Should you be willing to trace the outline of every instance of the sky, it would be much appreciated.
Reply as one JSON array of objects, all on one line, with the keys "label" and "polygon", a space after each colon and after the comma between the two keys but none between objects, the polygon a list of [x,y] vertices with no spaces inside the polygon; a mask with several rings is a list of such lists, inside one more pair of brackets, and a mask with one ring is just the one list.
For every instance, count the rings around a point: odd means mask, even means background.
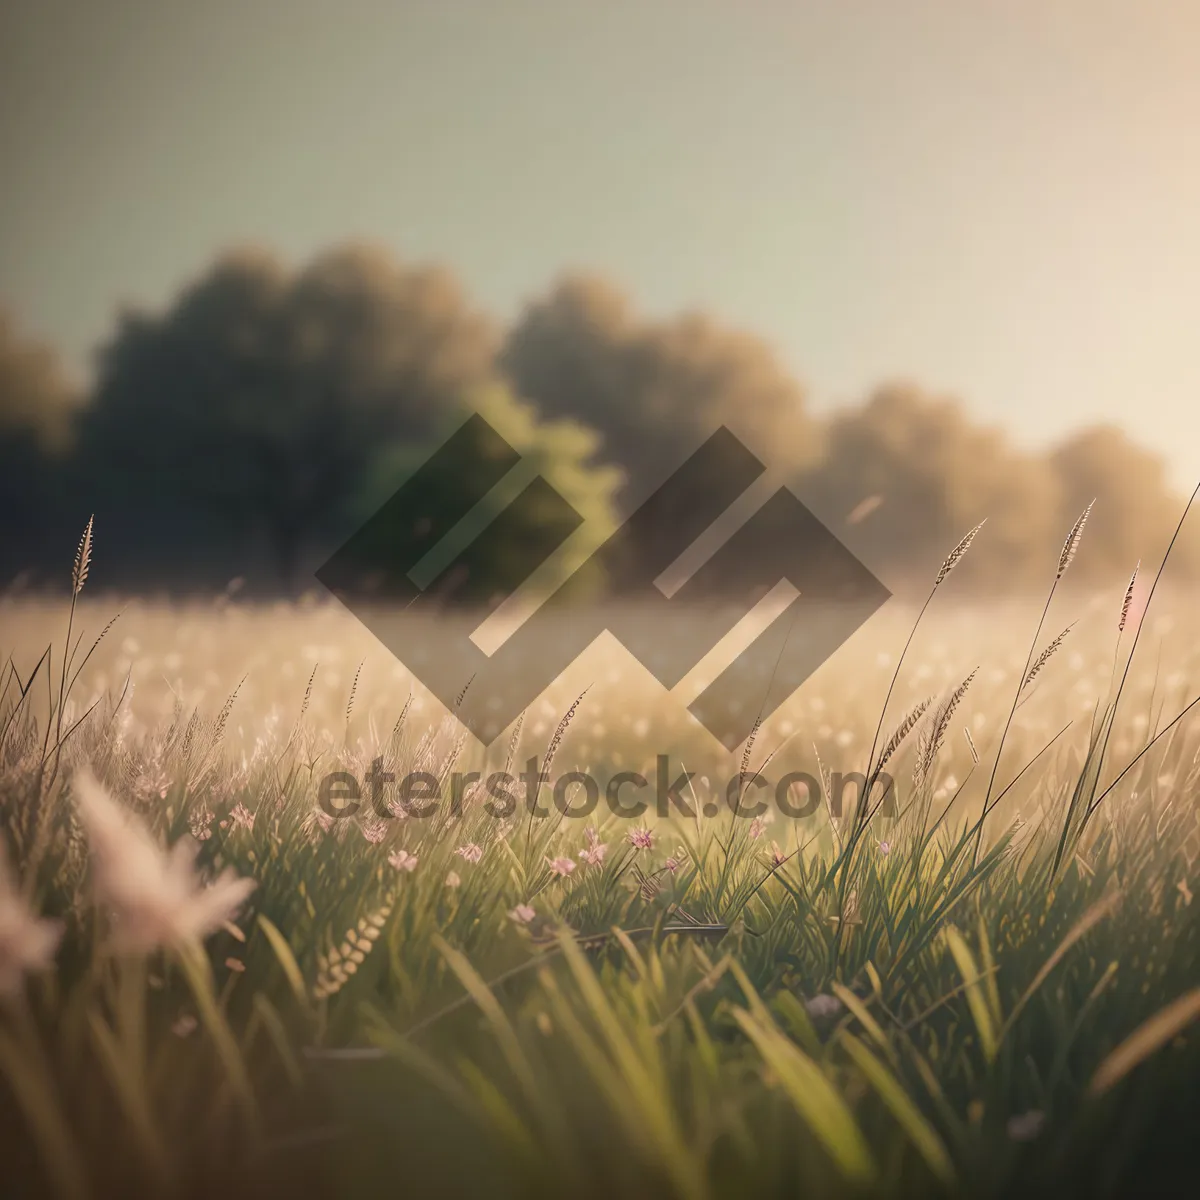
[{"label": "sky", "polygon": [[814,410],[860,400],[880,381],[901,378],[959,396],[978,418],[1004,424],[1021,444],[1040,446],[1085,422],[1114,421],[1166,457],[1181,487],[1200,475],[1200,136],[1200,5],[1183,0],[635,0],[211,0],[203,4],[165,0],[4,0],[0,7],[0,298],[26,331],[52,341],[82,373],[123,305],[159,307],[229,245],[257,241],[297,261],[330,244],[360,236],[392,246],[404,259],[452,265],[477,301],[507,321],[566,269],[594,269],[620,282],[648,315],[699,307],[766,337],[808,388]]}]

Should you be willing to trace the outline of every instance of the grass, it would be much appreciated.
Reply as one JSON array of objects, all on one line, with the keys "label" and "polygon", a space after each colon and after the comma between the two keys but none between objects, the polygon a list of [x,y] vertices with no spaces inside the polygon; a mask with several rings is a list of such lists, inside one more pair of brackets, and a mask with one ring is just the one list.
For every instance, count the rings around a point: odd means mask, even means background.
[{"label": "grass", "polygon": [[[0,1109],[5,1171],[31,1195],[370,1194],[388,1188],[449,1195],[862,1196],[1149,1195],[1191,1176],[1200,1058],[1199,745],[1189,714],[1190,641],[1135,613],[1148,650],[1173,666],[1127,669],[1129,597],[1084,610],[1070,641],[1028,679],[1035,653],[1012,652],[1014,624],[966,610],[931,615],[897,661],[861,635],[756,732],[750,770],[851,770],[887,766],[897,777],[897,816],[864,804],[798,821],[649,815],[651,846],[630,843],[631,823],[598,811],[593,821],[490,817],[477,795],[428,819],[319,821],[313,808],[318,778],[339,766],[364,777],[376,756],[399,774],[553,755],[556,770],[630,768],[664,753],[697,772],[688,794],[702,807],[732,767],[602,647],[489,753],[467,745],[385,657],[354,648],[355,629],[328,608],[174,610],[135,607],[93,647],[81,583],[70,599],[68,650],[33,651],[57,608],[9,604],[7,628],[22,626],[0,698],[0,804],[10,858],[32,910],[63,923],[56,962],[0,1003]],[[71,779],[86,763],[165,845],[196,835],[205,871],[229,868],[258,882],[247,906],[203,944],[132,956],[115,951],[108,914],[95,904]],[[606,851],[600,863],[581,862],[591,823]],[[548,865],[561,855],[577,864],[565,878]]]}]

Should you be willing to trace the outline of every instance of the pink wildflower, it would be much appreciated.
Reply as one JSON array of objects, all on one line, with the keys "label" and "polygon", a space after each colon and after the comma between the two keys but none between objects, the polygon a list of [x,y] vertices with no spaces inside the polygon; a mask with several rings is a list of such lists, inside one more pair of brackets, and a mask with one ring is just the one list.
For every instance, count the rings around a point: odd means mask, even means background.
[{"label": "pink wildflower", "polygon": [[628,840],[631,845],[638,849],[651,849],[653,841],[652,833],[647,827],[641,827],[631,831],[628,835]]},{"label": "pink wildflower", "polygon": [[391,866],[398,871],[412,872],[418,864],[418,856],[414,855],[403,849],[398,849],[390,855],[388,860]]},{"label": "pink wildflower", "polygon": [[359,827],[363,837],[371,844],[377,844],[382,841],[387,832],[387,825],[380,819],[369,819],[360,823]]},{"label": "pink wildflower", "polygon": [[593,842],[584,850],[580,852],[578,858],[588,866],[598,866],[603,863],[607,848],[605,843]]}]

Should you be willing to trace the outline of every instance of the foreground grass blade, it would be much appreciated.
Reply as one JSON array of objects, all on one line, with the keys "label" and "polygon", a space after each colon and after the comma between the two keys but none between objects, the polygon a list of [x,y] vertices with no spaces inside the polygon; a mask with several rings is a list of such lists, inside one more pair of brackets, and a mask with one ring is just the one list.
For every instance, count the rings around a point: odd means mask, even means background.
[{"label": "foreground grass blade", "polygon": [[267,939],[286,977],[293,994],[298,1002],[306,1011],[309,1007],[309,999],[302,973],[287,941],[275,925],[265,915],[259,914],[256,921]]},{"label": "foreground grass blade", "polygon": [[57,1192],[67,1200],[86,1200],[89,1194],[82,1165],[76,1152],[70,1131],[59,1108],[49,1080],[16,1040],[0,1028],[0,1074],[8,1083],[29,1124],[29,1130],[38,1146],[44,1167]]},{"label": "foreground grass blade", "polygon": [[220,1059],[228,1085],[238,1100],[253,1137],[258,1137],[261,1132],[261,1118],[244,1058],[226,1018],[218,1003],[214,992],[211,968],[202,948],[198,946],[188,946],[180,949],[179,959],[189,983],[201,1022],[209,1036]]},{"label": "foreground grass blade", "polygon": [[149,1095],[133,1063],[99,1013],[93,1011],[90,1015],[90,1024],[98,1056],[133,1133],[141,1147],[159,1185],[169,1189],[173,1180],[169,1154],[156,1128]]},{"label": "foreground grass blade", "polygon": [[[623,1105],[637,1117],[655,1152],[682,1195],[699,1199],[708,1195],[706,1183],[675,1119],[675,1107],[667,1088],[652,1035],[640,1046],[628,1035],[592,967],[573,939],[564,933],[560,944],[587,1011],[607,1044],[623,1094]],[[589,1055],[594,1075],[604,1073],[600,1059],[595,1053]],[[584,1038],[576,1025],[576,1047],[584,1050]],[[620,1098],[620,1093],[610,1084],[609,1093]],[[565,1015],[560,1005],[560,1019]]]},{"label": "foreground grass blade", "polygon": [[1200,1017],[1200,986],[1171,1003],[1145,1022],[1109,1054],[1092,1077],[1089,1090],[1092,1095],[1102,1095],[1140,1064],[1167,1044],[1193,1021]]},{"label": "foreground grass blade", "polygon": [[1119,892],[1112,894],[1093,905],[1074,926],[1043,965],[1009,1014],[999,1035],[1001,1042],[1012,1028],[1021,1012],[1073,945],[1102,920],[1113,912],[1120,900]]},{"label": "foreground grass blade", "polygon": [[949,1188],[957,1181],[949,1154],[936,1131],[906,1093],[902,1084],[866,1046],[851,1034],[843,1032],[841,1039],[843,1047],[874,1089],[939,1181]]},{"label": "foreground grass blade", "polygon": [[849,1107],[819,1065],[801,1051],[774,1026],[768,1026],[746,1009],[736,1009],[733,1016],[780,1082],[796,1112],[815,1135],[847,1180],[860,1185],[870,1185],[877,1177],[877,1170],[867,1143]]},{"label": "foreground grass blade", "polygon": [[990,1006],[983,975],[975,962],[974,957],[958,929],[950,925],[945,932],[947,944],[964,981],[968,1004],[985,1058],[990,1062],[994,1060],[999,1044],[994,1016]]}]

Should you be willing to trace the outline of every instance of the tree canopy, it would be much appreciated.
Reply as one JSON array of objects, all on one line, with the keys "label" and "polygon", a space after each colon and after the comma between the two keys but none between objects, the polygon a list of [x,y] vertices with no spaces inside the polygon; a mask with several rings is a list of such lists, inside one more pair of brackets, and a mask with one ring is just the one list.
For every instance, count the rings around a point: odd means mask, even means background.
[{"label": "tree canopy", "polygon": [[807,414],[804,390],[784,369],[768,343],[753,335],[721,324],[705,314],[692,312],[662,321],[640,318],[630,301],[612,285],[594,276],[570,275],[524,310],[504,343],[500,363],[517,391],[548,415],[572,417],[596,428],[602,434],[601,458],[627,472],[626,495],[640,495],[660,481],[722,423],[727,425],[758,456],[770,456],[774,465],[795,470],[820,456],[820,426]]},{"label": "tree canopy", "polygon": [[[1183,508],[1161,460],[1112,426],[1084,428],[1043,451],[1021,448],[1001,429],[976,422],[961,401],[906,382],[884,383],[859,403],[814,416],[802,388],[763,340],[699,312],[648,318],[615,285],[594,275],[567,275],[526,306],[506,331],[477,307],[445,267],[405,263],[378,246],[338,246],[297,267],[256,248],[218,256],[159,311],[125,311],[98,352],[94,379],[86,390],[73,386],[51,348],[18,335],[12,321],[0,313],[0,497],[11,514],[0,550],[0,568],[8,579],[26,564],[55,568],[89,513],[95,511],[114,585],[208,586],[242,574],[266,587],[307,586],[313,569],[372,514],[470,413],[479,412],[520,452],[525,479],[539,473],[584,519],[546,568],[546,583],[578,563],[629,510],[722,424],[772,467],[893,590],[929,579],[956,539],[986,517],[986,531],[956,573],[956,587],[1015,588],[1047,577],[1072,522],[1093,499],[1097,502],[1071,578],[1118,588],[1138,560],[1157,561]],[[555,518],[549,498],[489,546],[497,568],[513,546]],[[1176,551],[1175,572],[1196,573],[1195,539],[1185,537]],[[500,487],[472,516],[478,524],[495,517],[506,501]],[[468,590],[473,599],[487,596],[487,571]]]}]

